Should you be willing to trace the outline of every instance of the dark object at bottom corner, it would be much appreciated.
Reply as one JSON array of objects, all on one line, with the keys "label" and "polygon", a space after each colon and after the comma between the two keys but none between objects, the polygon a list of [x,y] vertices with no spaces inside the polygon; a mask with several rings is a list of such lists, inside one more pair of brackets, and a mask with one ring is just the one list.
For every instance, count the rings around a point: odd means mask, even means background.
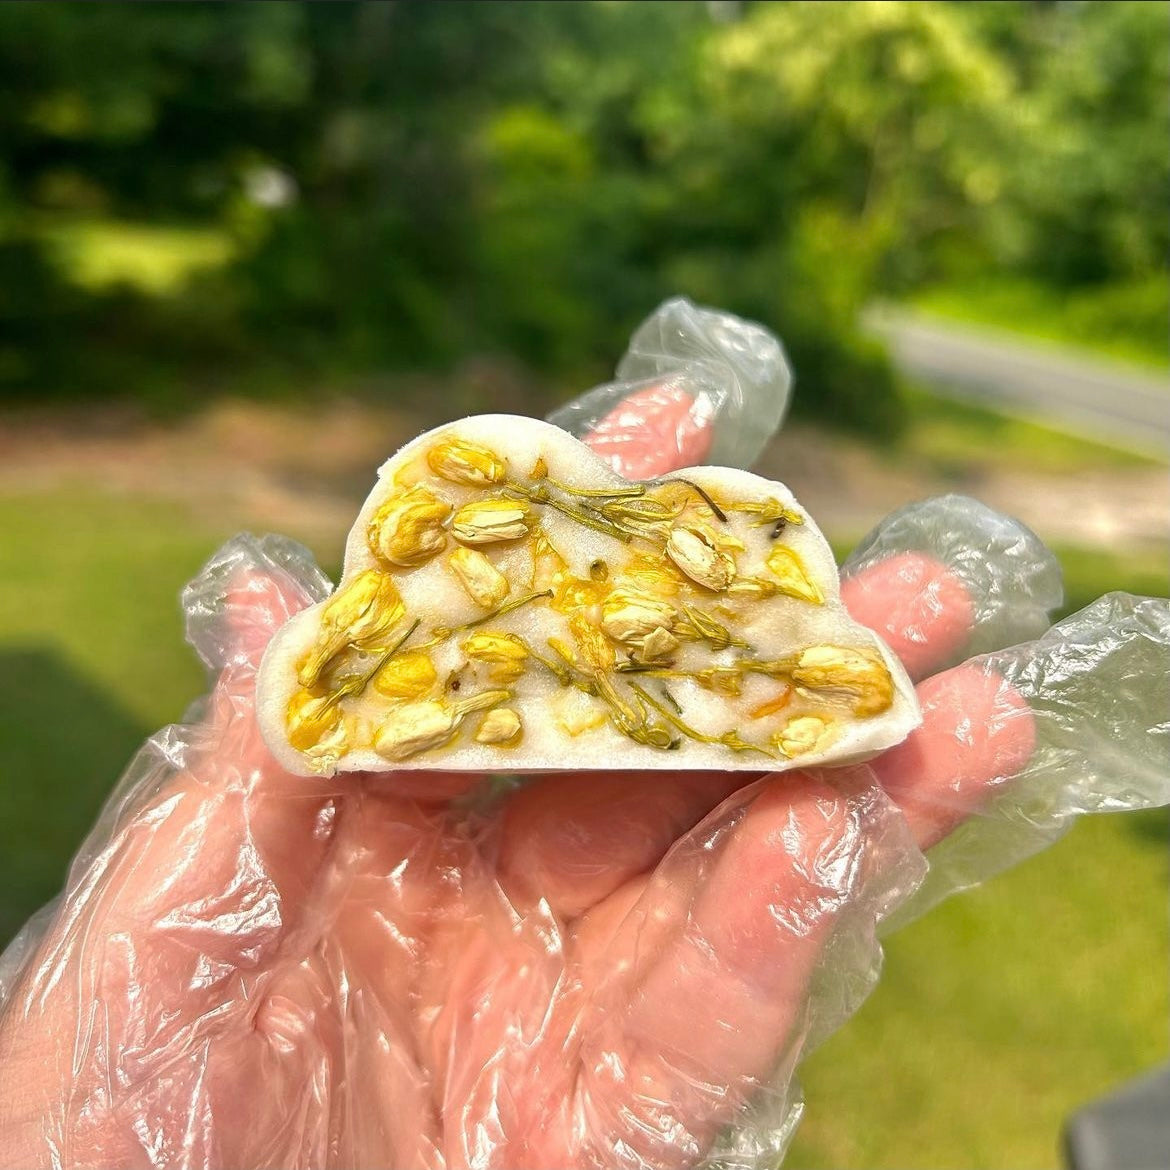
[{"label": "dark object at bottom corner", "polygon": [[1169,1065],[1128,1083],[1109,1095],[1081,1108],[1069,1118],[1064,1131],[1065,1154],[1069,1170],[1170,1170],[1170,1069]]}]

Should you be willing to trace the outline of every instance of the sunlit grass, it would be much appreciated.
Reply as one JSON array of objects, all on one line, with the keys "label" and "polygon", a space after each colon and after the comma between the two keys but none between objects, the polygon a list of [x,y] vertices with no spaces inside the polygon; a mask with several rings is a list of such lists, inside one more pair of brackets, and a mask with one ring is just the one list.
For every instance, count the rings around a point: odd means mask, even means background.
[{"label": "sunlit grass", "polygon": [[915,308],[948,319],[1010,331],[1027,338],[1040,339],[1103,357],[1163,371],[1170,366],[1170,336],[1166,327],[1170,309],[1170,282],[1164,274],[1139,282],[1092,289],[1054,289],[1024,279],[1003,277],[936,287],[917,294],[911,301]]},{"label": "sunlit grass", "polygon": [[920,460],[933,470],[944,470],[978,462],[980,467],[1000,467],[1052,473],[1083,471],[1092,468],[1118,468],[1165,465],[1152,456],[1101,443],[1032,421],[931,393],[925,389],[911,386],[904,390],[909,410],[909,423],[902,440],[889,454],[901,463],[908,458]]},{"label": "sunlit grass", "polygon": [[1099,550],[1057,545],[1054,550],[1062,566],[1065,585],[1065,603],[1058,616],[1077,611],[1106,592],[1120,590],[1146,596],[1170,597],[1170,552],[1154,549],[1122,555]]},{"label": "sunlit grass", "polygon": [[188,703],[204,689],[203,671],[184,641],[178,598],[181,587],[213,550],[219,535],[196,526],[183,508],[138,498],[106,495],[87,487],[76,491],[0,496],[0,945],[33,910],[59,890],[68,860],[93,821],[118,775],[146,734],[181,717]]},{"label": "sunlit grass", "polygon": [[1060,1128],[1071,1111],[1167,1059],[1165,1022],[1170,1006],[1166,976],[1170,937],[1167,920],[1167,817],[1162,812],[1085,818],[1056,846],[982,887],[956,897],[889,939],[882,980],[855,1020],[811,1057],[801,1072],[809,1107],[786,1165],[797,1170],[900,1170],[905,1167],[947,1167],[956,1170],[1010,1170],[1058,1167]]},{"label": "sunlit grass", "polygon": [[59,262],[75,283],[90,290],[98,290],[120,284],[127,284],[149,294],[162,295],[175,291],[195,272],[225,265],[234,255],[233,244],[227,232],[211,227],[166,226],[110,220],[78,220],[45,225],[43,234],[56,253]]}]

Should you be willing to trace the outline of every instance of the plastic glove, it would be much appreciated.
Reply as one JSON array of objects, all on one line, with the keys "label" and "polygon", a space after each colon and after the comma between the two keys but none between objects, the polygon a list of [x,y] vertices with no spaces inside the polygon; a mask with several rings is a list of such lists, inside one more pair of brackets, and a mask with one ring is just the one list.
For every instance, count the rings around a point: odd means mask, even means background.
[{"label": "plastic glove", "polygon": [[[306,552],[284,541],[232,542],[186,593],[189,634],[218,678],[201,723],[161,733],[135,762],[73,868],[63,900],[28,928],[0,964],[0,1164],[16,1166],[680,1166],[774,1162],[797,1116],[791,1074],[802,1052],[855,1008],[877,972],[877,925],[919,885],[926,867],[921,853],[980,810],[1017,805],[1008,823],[1060,820],[1079,807],[1137,805],[1167,798],[1148,765],[1167,726],[1149,721],[1151,671],[1166,672],[1166,604],[1109,600],[1033,645],[942,672],[921,684],[925,724],[908,742],[863,767],[746,781],[741,775],[554,775],[494,794],[468,791],[469,777],[426,773],[305,780],[275,769],[255,730],[251,704],[255,671],[266,641],[287,616],[328,589]],[[856,616],[875,623],[923,677],[989,630],[1044,555],[1021,533],[981,585],[889,525],[843,591]],[[951,501],[922,531],[953,531],[946,507],[974,516],[973,546],[986,552],[989,530],[971,509]]]}]

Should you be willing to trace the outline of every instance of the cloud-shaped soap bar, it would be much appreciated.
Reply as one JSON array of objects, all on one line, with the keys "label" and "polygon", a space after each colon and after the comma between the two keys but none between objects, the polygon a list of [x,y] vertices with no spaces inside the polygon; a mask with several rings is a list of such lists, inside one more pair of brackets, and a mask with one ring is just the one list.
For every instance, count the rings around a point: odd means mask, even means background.
[{"label": "cloud-shaped soap bar", "polygon": [[767,769],[854,761],[901,741],[920,720],[913,689],[901,666],[875,634],[851,621],[840,601],[836,563],[822,534],[784,486],[736,469],[698,467],[639,484],[625,480],[580,442],[550,424],[513,416],[480,416],[439,427],[410,443],[386,463],[348,538],[342,580],[331,598],[296,615],[275,636],[261,666],[258,703],[263,734],[274,755],[294,774],[421,768],[518,772],[569,769]]}]

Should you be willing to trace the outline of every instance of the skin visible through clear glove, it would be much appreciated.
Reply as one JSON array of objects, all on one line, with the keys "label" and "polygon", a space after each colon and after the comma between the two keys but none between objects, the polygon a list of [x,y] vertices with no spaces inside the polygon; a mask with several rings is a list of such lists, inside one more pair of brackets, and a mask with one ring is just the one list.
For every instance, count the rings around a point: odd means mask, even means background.
[{"label": "skin visible through clear glove", "polygon": [[[586,445],[605,458],[614,469],[633,479],[647,478],[678,467],[696,466],[704,462],[711,448],[712,432],[710,416],[684,387],[669,381],[634,392],[599,421],[592,432],[584,438]],[[670,467],[663,468],[664,436],[669,436],[665,448],[671,451]]]},{"label": "skin visible through clear glove", "polygon": [[[278,625],[316,597],[279,565],[251,553],[240,557],[224,605],[230,626],[209,711],[178,773],[161,764],[71,886],[45,937],[21,968],[0,1021],[0,1166],[697,1166],[749,1098],[784,1093],[808,1023],[808,982],[835,931],[871,929],[884,904],[918,878],[919,854],[1028,763],[1036,734],[1028,706],[1006,682],[982,669],[955,667],[919,686],[925,724],[903,745],[866,766],[820,774],[564,774],[537,779],[493,802],[465,801],[477,777],[434,773],[295,778],[275,767],[257,732],[251,704],[258,658]],[[862,616],[904,614],[915,676],[925,676],[968,635],[972,602],[931,557],[907,552],[899,565],[867,569],[851,586]]]},{"label": "skin visible through clear glove", "polygon": [[[9,1005],[0,1044],[7,1164],[122,1165],[150,1156],[155,1165],[612,1165],[612,1151],[624,1147],[632,1164],[688,1165],[696,1162],[718,1128],[768,1074],[801,1002],[805,979],[857,879],[838,875],[825,859],[872,853],[865,809],[838,783],[760,780],[734,797],[733,823],[709,873],[695,871],[687,832],[741,783],[735,778],[697,774],[662,778],[558,776],[534,783],[482,818],[414,802],[396,790],[395,777],[353,778],[331,788],[275,771],[246,716],[254,660],[226,671],[214,696],[207,753],[121,828],[51,933]],[[652,1100],[674,1100],[690,1084],[671,1140],[650,1139],[636,1121]],[[238,585],[260,626],[283,613],[274,582],[255,577]],[[951,782],[950,760],[929,758],[947,771],[898,778],[907,793]],[[977,737],[965,771],[1004,765],[1003,743],[990,761]],[[955,731],[949,707],[929,729],[943,741]],[[769,906],[791,909],[790,928],[777,930]],[[1015,749],[1024,758],[1028,737],[1016,720]],[[666,871],[650,876],[679,837]],[[660,939],[647,948],[645,922]],[[250,625],[242,641],[261,641]]]}]

